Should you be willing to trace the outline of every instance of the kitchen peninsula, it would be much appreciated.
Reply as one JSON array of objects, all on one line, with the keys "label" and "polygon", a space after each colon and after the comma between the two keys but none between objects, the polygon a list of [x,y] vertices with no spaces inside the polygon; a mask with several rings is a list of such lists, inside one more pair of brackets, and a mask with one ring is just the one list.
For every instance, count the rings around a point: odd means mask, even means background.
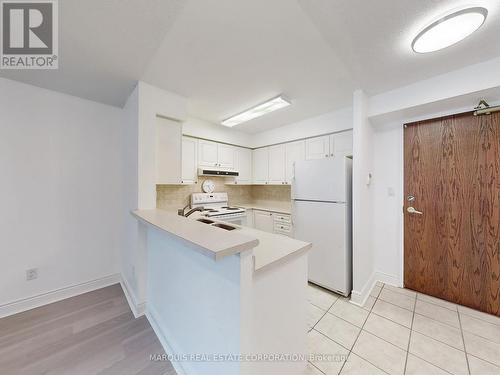
[{"label": "kitchen peninsula", "polygon": [[[279,374],[302,375],[306,365],[307,339],[307,252],[311,244],[286,237],[249,228],[231,225],[237,229],[229,231],[217,226],[203,223],[194,219],[178,216],[174,213],[158,209],[133,211],[133,215],[139,220],[140,225],[146,226],[148,266],[147,291],[147,315],[168,354],[174,355],[173,362],[178,374],[222,375]],[[266,360],[266,356],[275,356],[270,360]]]}]

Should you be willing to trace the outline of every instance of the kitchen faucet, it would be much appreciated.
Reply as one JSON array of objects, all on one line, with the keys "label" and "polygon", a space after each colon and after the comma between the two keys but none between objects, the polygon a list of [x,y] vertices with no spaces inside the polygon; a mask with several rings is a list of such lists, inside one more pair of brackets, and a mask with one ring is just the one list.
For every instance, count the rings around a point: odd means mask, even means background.
[{"label": "kitchen faucet", "polygon": [[185,212],[186,208],[187,208],[191,205],[187,204],[184,208],[178,210],[178,215],[181,216],[187,217],[194,213],[194,212],[199,211],[201,212],[204,211],[204,207],[197,207],[193,208],[186,213]]}]

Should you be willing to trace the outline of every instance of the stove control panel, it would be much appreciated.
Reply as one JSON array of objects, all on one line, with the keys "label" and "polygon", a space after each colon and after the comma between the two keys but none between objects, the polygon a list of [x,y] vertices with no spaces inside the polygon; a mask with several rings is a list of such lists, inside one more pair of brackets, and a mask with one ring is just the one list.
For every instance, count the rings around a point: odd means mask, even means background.
[{"label": "stove control panel", "polygon": [[191,196],[191,205],[192,207],[201,206],[205,204],[207,204],[222,203],[227,204],[228,198],[228,194],[224,192],[222,193],[193,193]]}]

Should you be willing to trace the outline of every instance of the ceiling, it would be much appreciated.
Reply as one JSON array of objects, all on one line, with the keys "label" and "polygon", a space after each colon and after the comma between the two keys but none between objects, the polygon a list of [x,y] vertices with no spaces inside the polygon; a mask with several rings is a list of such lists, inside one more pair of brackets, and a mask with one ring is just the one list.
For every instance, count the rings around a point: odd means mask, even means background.
[{"label": "ceiling", "polygon": [[0,70],[0,77],[12,79],[49,89],[116,106],[123,106],[126,100],[140,78],[155,52],[180,11],[183,0],[149,0],[145,1],[131,0],[60,0],[59,5],[59,70]]},{"label": "ceiling", "polygon": [[486,24],[468,39],[443,51],[420,56],[412,52],[410,46],[413,36],[437,17],[451,9],[471,4],[469,0],[387,0],[381,1],[349,0],[105,0],[61,0],[60,5],[60,68],[56,71],[0,71],[0,76],[116,106],[122,106],[138,79],[187,97],[191,116],[218,123],[225,118],[282,93],[292,100],[293,106],[237,126],[238,130],[255,133],[351,105],[353,89],[362,88],[370,95],[382,92],[468,65],[500,56],[500,43],[496,40],[500,32],[500,3],[496,0],[475,0],[473,4],[486,6],[490,12]]}]

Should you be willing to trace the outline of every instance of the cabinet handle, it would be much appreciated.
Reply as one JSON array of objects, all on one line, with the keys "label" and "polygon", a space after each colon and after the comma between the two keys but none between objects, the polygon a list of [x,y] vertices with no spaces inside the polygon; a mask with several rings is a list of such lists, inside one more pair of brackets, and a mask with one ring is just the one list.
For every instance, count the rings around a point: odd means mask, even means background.
[{"label": "cabinet handle", "polygon": [[333,153],[329,155],[332,157],[335,155]]},{"label": "cabinet handle", "polygon": [[329,157],[328,153],[327,155],[326,153],[325,157]]}]

